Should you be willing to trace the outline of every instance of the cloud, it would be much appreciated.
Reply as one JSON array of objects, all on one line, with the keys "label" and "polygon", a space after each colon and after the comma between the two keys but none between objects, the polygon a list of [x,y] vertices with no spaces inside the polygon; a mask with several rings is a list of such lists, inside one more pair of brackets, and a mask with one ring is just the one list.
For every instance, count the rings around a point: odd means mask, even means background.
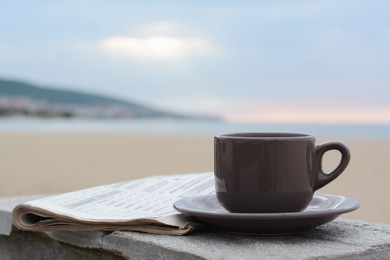
[{"label": "cloud", "polygon": [[153,36],[151,37],[114,37],[106,39],[100,42],[100,47],[105,50],[110,52],[135,58],[158,59],[174,59],[189,56],[210,54],[212,50],[211,44],[204,38],[187,38],[163,36]]},{"label": "cloud", "polygon": [[171,22],[163,21],[148,25],[136,27],[135,32],[138,34],[134,36],[117,36],[104,39],[99,42],[99,47],[107,52],[127,57],[142,59],[177,59],[191,56],[208,55],[213,53],[213,47],[209,40],[203,37],[187,37],[172,35],[173,32],[179,32],[181,27],[177,23]]}]

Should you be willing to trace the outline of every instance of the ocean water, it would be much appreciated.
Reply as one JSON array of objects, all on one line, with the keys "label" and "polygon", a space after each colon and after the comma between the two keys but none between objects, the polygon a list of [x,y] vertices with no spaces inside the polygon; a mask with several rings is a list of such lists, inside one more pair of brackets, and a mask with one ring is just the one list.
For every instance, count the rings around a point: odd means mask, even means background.
[{"label": "ocean water", "polygon": [[13,118],[4,118],[0,119],[0,132],[35,132],[54,133],[58,132],[77,133],[99,132],[116,133],[147,133],[154,134],[159,133],[166,134],[170,133],[175,134],[206,134],[213,135],[226,133],[243,132],[287,132],[308,133],[317,136],[331,136],[342,137],[390,139],[390,125],[358,125],[296,124],[266,124],[244,123],[235,123],[211,121],[192,120],[144,119],[125,119],[100,120],[94,119],[42,119],[20,118],[17,117]]}]

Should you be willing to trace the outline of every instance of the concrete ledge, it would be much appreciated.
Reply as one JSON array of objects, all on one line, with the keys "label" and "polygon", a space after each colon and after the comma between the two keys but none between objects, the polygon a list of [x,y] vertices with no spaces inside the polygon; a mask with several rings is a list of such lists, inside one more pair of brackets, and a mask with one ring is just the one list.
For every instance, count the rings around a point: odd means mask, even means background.
[{"label": "concrete ledge", "polygon": [[386,225],[343,219],[339,219],[319,227],[315,230],[297,235],[285,236],[260,236],[233,234],[207,228],[201,231],[182,237],[119,231],[111,232],[48,232],[44,233],[34,232],[25,232],[12,229],[10,218],[12,208],[18,203],[32,198],[0,198],[0,252],[0,259],[11,259],[34,255],[38,258],[51,258],[56,255],[64,258],[77,257],[77,259],[94,259],[98,258],[113,259],[121,258],[130,259],[243,259],[390,259],[390,225]]},{"label": "concrete ledge", "polygon": [[75,246],[68,243],[63,243],[49,238],[46,234],[38,232],[25,232],[17,230],[13,230],[10,236],[0,235],[0,259],[68,259],[84,259],[88,260],[101,259],[123,259],[123,257],[107,250],[101,249],[92,250],[88,248],[84,248],[79,246]]}]

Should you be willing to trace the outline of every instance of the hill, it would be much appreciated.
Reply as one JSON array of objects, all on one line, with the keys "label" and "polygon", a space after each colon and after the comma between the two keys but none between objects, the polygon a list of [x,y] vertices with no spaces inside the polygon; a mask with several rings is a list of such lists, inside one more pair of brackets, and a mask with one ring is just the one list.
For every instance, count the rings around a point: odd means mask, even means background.
[{"label": "hill", "polygon": [[181,114],[168,112],[133,102],[90,93],[85,93],[62,89],[47,88],[20,81],[0,79],[0,115],[4,116],[13,115],[19,115],[45,117],[89,117],[112,118],[168,118],[187,119],[195,117]]}]

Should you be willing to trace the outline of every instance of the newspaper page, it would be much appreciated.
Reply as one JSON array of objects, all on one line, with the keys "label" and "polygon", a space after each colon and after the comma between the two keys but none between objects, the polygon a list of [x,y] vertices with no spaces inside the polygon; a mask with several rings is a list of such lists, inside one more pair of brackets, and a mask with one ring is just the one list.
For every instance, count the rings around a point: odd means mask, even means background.
[{"label": "newspaper page", "polygon": [[212,173],[201,173],[199,174],[185,174],[165,176],[157,176],[100,186],[42,198],[20,204],[13,210],[12,217],[15,226],[20,229],[30,231],[56,231],[111,230],[128,230],[152,233],[181,235],[196,229],[200,225],[190,217],[177,212],[173,206],[174,202],[183,198],[214,193],[214,178]]}]

